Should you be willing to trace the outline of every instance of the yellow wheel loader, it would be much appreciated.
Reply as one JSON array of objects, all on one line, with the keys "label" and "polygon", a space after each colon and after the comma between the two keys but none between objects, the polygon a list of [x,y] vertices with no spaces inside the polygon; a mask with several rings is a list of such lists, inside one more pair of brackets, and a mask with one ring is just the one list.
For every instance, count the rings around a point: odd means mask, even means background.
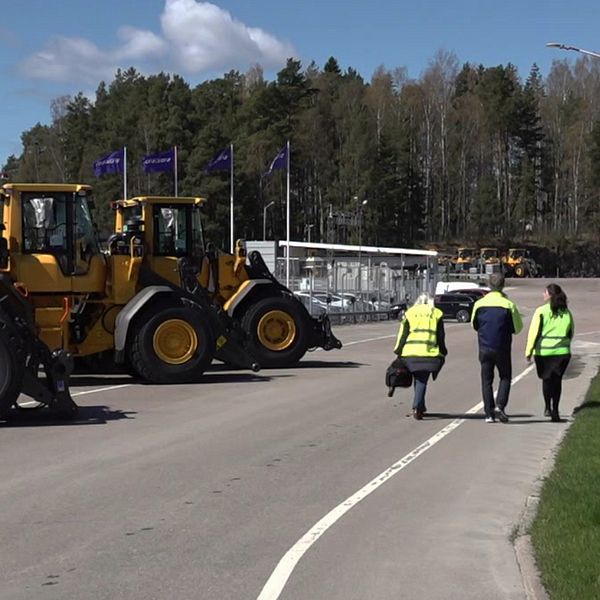
[{"label": "yellow wheel loader", "polygon": [[475,248],[467,247],[459,247],[457,251],[457,255],[453,260],[454,267],[457,272],[468,271],[468,270],[475,265],[476,261],[476,253]]},{"label": "yellow wheel loader", "polygon": [[504,264],[507,275],[520,278],[531,277],[535,277],[539,276],[541,270],[539,266],[531,256],[529,251],[524,248],[509,248]]},{"label": "yellow wheel loader", "polygon": [[[258,364],[245,344],[245,334],[208,295],[188,292],[171,272],[167,278],[154,271],[148,258],[157,250],[147,245],[149,239],[139,219],[123,225],[124,230],[111,239],[106,254],[99,250],[90,209],[92,205],[90,186],[76,184],[14,184],[0,187],[0,204],[3,222],[0,240],[0,412],[5,415],[16,403],[15,394],[24,393],[53,408],[74,407],[65,387],[71,367],[71,358],[111,355],[115,363],[129,366],[144,380],[154,383],[171,383],[197,380],[214,358],[245,368],[259,369]],[[178,257],[185,259],[189,246],[182,247],[178,239]],[[46,369],[46,380],[38,380],[38,367]],[[193,235],[189,232],[184,244],[193,243]],[[191,205],[199,199],[189,198]]]},{"label": "yellow wheel loader", "polygon": [[322,348],[328,350],[341,347],[341,342],[333,335],[327,314],[317,318],[311,317],[304,306],[289,289],[280,283],[267,268],[259,252],[253,252],[246,256],[245,244],[239,239],[234,254],[224,253],[205,241],[202,228],[201,209],[206,200],[171,197],[144,196],[115,202],[115,229],[117,236],[125,232],[129,223],[139,220],[144,223],[145,232],[154,253],[147,255],[148,264],[155,273],[176,284],[181,280],[181,262],[186,273],[184,287],[189,293],[209,295],[247,336],[246,346],[263,368],[279,368],[292,366],[299,361],[310,348]]}]

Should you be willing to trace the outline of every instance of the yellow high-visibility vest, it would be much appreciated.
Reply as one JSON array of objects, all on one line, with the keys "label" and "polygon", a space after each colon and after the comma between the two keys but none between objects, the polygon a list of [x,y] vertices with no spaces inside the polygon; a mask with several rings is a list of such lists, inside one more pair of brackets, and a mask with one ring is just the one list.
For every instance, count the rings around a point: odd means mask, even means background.
[{"label": "yellow high-visibility vest", "polygon": [[553,314],[549,302],[537,308],[533,316],[529,330],[526,351],[526,356],[536,355],[539,356],[556,356],[570,354],[571,337],[574,333],[574,327],[572,315],[569,310],[563,311],[556,315]]},{"label": "yellow high-visibility vest", "polygon": [[401,357],[436,357],[440,355],[440,351],[437,339],[437,332],[438,324],[443,315],[442,311],[429,305],[415,305],[407,310],[399,330],[396,342],[397,349],[403,335],[405,328],[409,326],[409,333],[402,349]]}]

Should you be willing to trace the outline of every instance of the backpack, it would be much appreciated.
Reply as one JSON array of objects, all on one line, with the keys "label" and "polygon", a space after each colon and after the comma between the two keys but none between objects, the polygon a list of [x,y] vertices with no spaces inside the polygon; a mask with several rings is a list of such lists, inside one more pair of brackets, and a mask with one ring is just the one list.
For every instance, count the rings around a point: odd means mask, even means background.
[{"label": "backpack", "polygon": [[402,387],[407,388],[411,386],[413,380],[412,375],[404,361],[399,356],[390,364],[386,370],[385,377],[385,384],[388,389],[388,397],[392,396],[396,387]]}]

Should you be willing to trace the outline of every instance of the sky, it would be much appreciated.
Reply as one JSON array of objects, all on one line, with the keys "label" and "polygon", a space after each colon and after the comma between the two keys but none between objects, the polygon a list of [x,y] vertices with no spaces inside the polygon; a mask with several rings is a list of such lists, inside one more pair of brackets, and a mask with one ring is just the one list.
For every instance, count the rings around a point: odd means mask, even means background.
[{"label": "sky", "polygon": [[494,66],[511,62],[525,79],[534,62],[546,76],[553,60],[576,60],[581,54],[546,48],[546,42],[558,42],[600,52],[600,2],[596,0],[493,0],[293,0],[115,0],[0,0],[0,63],[2,108],[0,112],[0,168],[10,154],[21,155],[20,135],[37,123],[50,124],[52,99],[81,92],[93,99],[99,81],[111,81],[117,68],[133,67],[147,75],[163,71],[182,75],[192,86],[236,68],[242,72],[259,62],[270,80],[290,56],[301,60],[305,66],[314,60],[320,67],[333,55],[343,69],[354,67],[367,81],[381,64],[389,69],[405,66],[411,79],[420,77],[438,50],[454,53],[459,61]]}]

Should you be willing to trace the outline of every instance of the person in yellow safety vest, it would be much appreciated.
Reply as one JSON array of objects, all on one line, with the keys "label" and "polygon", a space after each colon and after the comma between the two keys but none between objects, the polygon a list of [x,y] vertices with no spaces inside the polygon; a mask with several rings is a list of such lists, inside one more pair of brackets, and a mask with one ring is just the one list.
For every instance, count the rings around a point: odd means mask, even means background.
[{"label": "person in yellow safety vest", "polygon": [[425,396],[429,375],[435,380],[444,363],[447,352],[443,322],[443,312],[435,308],[433,299],[429,294],[425,293],[419,296],[414,305],[407,310],[400,325],[395,346],[393,351],[403,359],[408,369],[413,374],[414,383],[413,415],[415,419],[421,420],[426,412]]},{"label": "person in yellow safety vest", "polygon": [[567,303],[567,296],[558,284],[549,284],[544,291],[544,304],[536,309],[532,318],[529,330],[525,354],[528,361],[534,356],[538,376],[542,381],[542,388],[545,405],[545,416],[549,416],[554,423],[560,421],[558,410],[562,388],[562,378],[570,360],[571,354],[571,344],[574,334],[574,320]]}]

